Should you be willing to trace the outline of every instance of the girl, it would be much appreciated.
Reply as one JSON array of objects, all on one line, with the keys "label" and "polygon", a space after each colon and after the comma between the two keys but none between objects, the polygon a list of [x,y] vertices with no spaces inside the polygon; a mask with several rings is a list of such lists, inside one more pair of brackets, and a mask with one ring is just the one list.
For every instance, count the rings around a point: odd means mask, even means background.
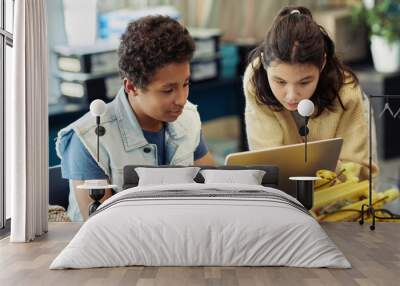
[{"label": "girl", "polygon": [[[70,203],[68,212],[72,220],[81,220],[81,214],[85,220],[88,216],[88,206],[91,201],[86,191],[77,190],[77,186],[83,184],[83,180],[96,179],[106,179],[117,186],[119,192],[122,188],[124,166],[133,164],[138,165],[214,165],[213,160],[208,150],[201,132],[201,121],[195,105],[187,101],[189,89],[190,63],[195,48],[193,40],[186,29],[175,20],[162,16],[149,16],[130,23],[122,37],[119,49],[119,67],[123,85],[116,97],[107,107],[107,111],[100,119],[107,132],[100,138],[100,162],[95,161],[97,149],[94,117],[89,113],[59,132],[56,146],[61,162],[63,177],[70,180]],[[108,190],[105,198],[111,196],[111,190]],[[79,210],[76,203],[75,196],[78,202]]]},{"label": "girl", "polygon": [[[304,142],[298,131],[305,120],[296,112],[298,103],[304,99],[310,99],[315,104],[315,110],[308,124],[309,132],[308,137],[310,141],[341,137],[344,141],[338,165],[338,171],[344,162],[355,162],[359,168],[359,175],[365,178],[368,174],[368,123],[364,111],[363,94],[355,74],[341,63],[335,53],[335,45],[324,29],[313,20],[311,13],[306,7],[286,7],[281,10],[275,19],[262,44],[250,53],[250,63],[247,68],[244,77],[244,89],[246,100],[245,117],[249,147],[253,150],[263,148]],[[377,166],[374,162],[372,172],[377,173]]]}]

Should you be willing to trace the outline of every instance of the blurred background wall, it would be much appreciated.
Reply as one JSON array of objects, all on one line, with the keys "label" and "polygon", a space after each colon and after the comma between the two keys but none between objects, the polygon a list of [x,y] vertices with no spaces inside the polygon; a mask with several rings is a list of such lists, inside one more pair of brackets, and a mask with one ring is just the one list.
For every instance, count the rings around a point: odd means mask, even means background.
[{"label": "blurred background wall", "polygon": [[[258,0],[87,0],[48,0],[49,54],[50,60],[49,97],[50,165],[57,165],[59,161],[54,150],[54,139],[58,130],[87,112],[89,102],[98,97],[110,102],[122,83],[118,73],[116,52],[119,36],[130,21],[147,14],[166,14],[177,19],[189,28],[196,42],[198,52],[192,63],[192,82],[189,99],[198,105],[207,142],[218,163],[223,164],[225,156],[231,152],[247,150],[245,131],[243,120],[244,100],[242,90],[242,75],[247,63],[247,55],[256,45],[262,41],[277,12],[283,7],[289,5],[302,5],[311,9],[317,22],[326,28],[330,36],[335,40],[338,56],[356,72],[366,93],[374,95],[393,95],[400,94],[400,78],[397,70],[386,72],[376,68],[370,49],[372,34],[366,17],[356,23],[354,19],[362,14],[356,7],[375,6],[382,2],[391,4],[389,12],[398,16],[400,12],[398,1],[382,0],[300,0],[286,1]],[[397,181],[399,175],[400,136],[390,131],[400,128],[397,118],[383,117],[376,117],[379,154],[380,160],[388,166],[387,177]],[[373,104],[378,115],[383,108],[388,99],[375,99]],[[383,34],[388,31],[399,41],[400,33],[383,26]],[[397,60],[384,53],[379,62],[386,60],[392,63]],[[391,99],[394,111],[400,108],[399,101]],[[391,20],[385,16],[386,22]]]}]

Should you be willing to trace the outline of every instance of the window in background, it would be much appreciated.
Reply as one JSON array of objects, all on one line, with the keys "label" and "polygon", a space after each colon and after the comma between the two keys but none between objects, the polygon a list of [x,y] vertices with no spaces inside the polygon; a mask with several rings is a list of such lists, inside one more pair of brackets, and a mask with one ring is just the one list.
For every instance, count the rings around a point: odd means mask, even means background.
[{"label": "window in background", "polygon": [[2,64],[0,68],[0,228],[4,228],[5,215],[4,210],[5,212],[5,208],[4,197],[5,197],[4,190],[4,133],[4,86],[3,80],[4,76],[4,52],[3,54],[4,48],[4,38],[2,27],[3,29],[3,18],[4,20],[3,11],[3,1],[0,4],[0,63]]},{"label": "window in background", "polygon": [[14,0],[0,0],[0,64],[1,62],[0,71],[0,237],[9,231],[9,225],[11,213],[10,206],[10,194],[6,192],[5,185],[5,157],[4,159],[5,151],[5,138],[4,134],[5,128],[5,101],[10,97],[11,91],[12,58],[13,37],[14,5]]},{"label": "window in background", "polygon": [[[11,95],[11,89],[12,63],[12,46],[6,45],[5,54],[5,65],[6,63],[5,72],[5,97],[8,101]],[[6,220],[11,218],[11,194],[9,190],[5,188],[5,218]]]},{"label": "window in background", "polygon": [[5,30],[11,33],[13,33],[14,8],[14,0],[5,0],[5,16],[6,14],[5,21]]}]

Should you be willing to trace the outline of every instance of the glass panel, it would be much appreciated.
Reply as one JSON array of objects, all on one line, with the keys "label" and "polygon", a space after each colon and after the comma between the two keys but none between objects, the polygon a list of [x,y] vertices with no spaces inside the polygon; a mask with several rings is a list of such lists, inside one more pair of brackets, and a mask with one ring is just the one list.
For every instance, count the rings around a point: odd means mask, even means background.
[{"label": "glass panel", "polygon": [[14,0],[5,0],[5,13],[6,27],[5,27],[8,32],[13,33],[13,29],[14,11]]},{"label": "glass panel", "polygon": [[[6,46],[6,54],[5,52],[6,57],[6,61],[5,86],[5,100],[9,100],[11,96],[11,91],[12,85],[11,86],[12,75],[12,48],[8,46]],[[9,192],[6,187],[5,197],[6,203],[6,219],[10,218],[11,216],[11,196],[10,192]]]},{"label": "glass panel", "polygon": [[3,16],[2,9],[3,5],[2,4],[3,0],[0,0],[0,29],[4,28],[2,26],[2,22]]},{"label": "glass panel", "polygon": [[[4,121],[0,120],[0,228],[3,228],[5,219],[4,218],[4,206],[5,208],[4,199],[4,178],[5,176],[3,166],[5,165],[3,164],[4,156],[3,148],[4,128],[3,122]],[[3,98],[3,69],[1,65],[0,70],[0,118],[3,118],[4,111]],[[1,34],[0,37],[0,63],[3,63],[3,56],[2,54],[4,42],[4,38]]]}]

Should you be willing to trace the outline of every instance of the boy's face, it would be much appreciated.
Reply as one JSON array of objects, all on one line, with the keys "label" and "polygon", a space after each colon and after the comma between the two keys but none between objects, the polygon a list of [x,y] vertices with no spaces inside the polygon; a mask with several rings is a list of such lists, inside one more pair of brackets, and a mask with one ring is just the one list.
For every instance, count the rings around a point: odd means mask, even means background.
[{"label": "boy's face", "polygon": [[168,64],[158,70],[155,74],[150,82],[144,90],[133,86],[129,88],[125,81],[125,90],[128,91],[129,96],[132,101],[133,108],[140,122],[148,121],[171,122],[175,121],[181,114],[188,97],[189,88],[190,66],[190,62],[185,62],[181,63],[174,63]]}]

